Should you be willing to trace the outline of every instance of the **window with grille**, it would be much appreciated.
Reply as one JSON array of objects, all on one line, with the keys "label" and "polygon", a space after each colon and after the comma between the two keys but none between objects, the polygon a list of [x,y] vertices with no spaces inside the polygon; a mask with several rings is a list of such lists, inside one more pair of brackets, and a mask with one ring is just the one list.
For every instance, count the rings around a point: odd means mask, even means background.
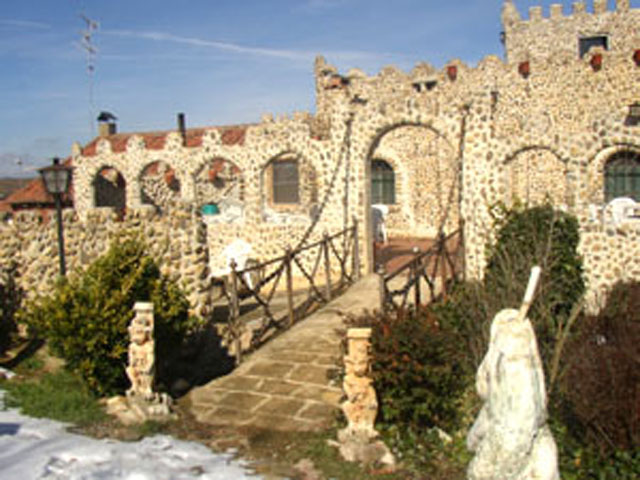
[{"label": "window with grille", "polygon": [[630,197],[636,201],[640,201],[640,153],[629,151],[622,151],[613,155],[607,162],[605,166],[605,201],[608,202],[613,199],[619,197]]},{"label": "window with grille", "polygon": [[395,176],[393,168],[384,160],[374,159],[371,165],[371,198],[372,204],[395,204]]},{"label": "window with grille", "polygon": [[272,173],[273,203],[292,204],[299,203],[299,182],[298,161],[294,159],[273,160],[272,167]]}]

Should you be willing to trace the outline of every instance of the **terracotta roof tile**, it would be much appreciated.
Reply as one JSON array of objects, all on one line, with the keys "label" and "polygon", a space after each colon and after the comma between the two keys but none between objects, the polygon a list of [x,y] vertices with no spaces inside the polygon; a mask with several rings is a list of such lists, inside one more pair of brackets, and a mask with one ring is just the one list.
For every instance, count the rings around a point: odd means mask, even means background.
[{"label": "terracotta roof tile", "polygon": [[[33,204],[54,204],[54,198],[47,192],[42,179],[39,177],[32,180],[22,188],[14,192],[3,201],[8,205]],[[73,197],[73,184],[72,182],[68,194],[63,197],[63,204],[71,204]],[[72,166],[71,156],[61,162],[66,166]]]},{"label": "terracotta roof tile", "polygon": [[[163,149],[165,144],[167,135],[175,130],[171,131],[124,133],[113,134],[105,138],[110,142],[111,146],[112,152],[119,153],[126,151],[127,142],[133,135],[141,135],[145,143],[145,147],[150,150],[156,150]],[[222,144],[227,146],[238,145],[243,145],[245,139],[246,131],[249,125],[239,125],[241,126],[217,127],[211,127],[220,131]],[[188,147],[198,147],[202,145],[203,137],[207,128],[191,128],[186,131],[185,145]],[[97,144],[101,137],[97,137],[85,146],[82,150],[82,155],[89,157],[95,155],[97,150]]]}]

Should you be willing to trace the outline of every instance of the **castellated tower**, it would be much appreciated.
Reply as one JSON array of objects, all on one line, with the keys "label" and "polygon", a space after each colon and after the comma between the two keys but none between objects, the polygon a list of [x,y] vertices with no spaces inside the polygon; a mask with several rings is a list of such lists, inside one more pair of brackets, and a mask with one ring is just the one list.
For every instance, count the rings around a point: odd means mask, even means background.
[{"label": "castellated tower", "polygon": [[640,9],[630,9],[630,0],[616,0],[615,10],[607,10],[607,0],[593,0],[593,11],[588,11],[587,4],[583,1],[573,2],[570,12],[565,12],[563,4],[552,4],[547,16],[540,6],[530,7],[527,20],[522,18],[512,0],[505,0],[502,12],[502,18],[506,58],[509,63],[552,59],[560,62],[577,58],[583,55],[592,47],[598,47],[615,52],[626,52],[640,48],[640,31],[637,26],[640,22]]}]

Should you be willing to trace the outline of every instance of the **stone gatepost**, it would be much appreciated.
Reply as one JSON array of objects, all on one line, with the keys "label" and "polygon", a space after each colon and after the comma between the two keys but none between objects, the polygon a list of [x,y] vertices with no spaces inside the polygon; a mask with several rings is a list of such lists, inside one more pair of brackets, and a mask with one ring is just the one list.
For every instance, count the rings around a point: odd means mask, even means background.
[{"label": "stone gatepost", "polygon": [[372,385],[371,370],[371,336],[372,332],[370,328],[350,328],[347,333],[348,351],[344,358],[346,372],[342,386],[347,399],[342,404],[342,409],[348,423],[347,427],[338,432],[338,442],[341,455],[348,461],[357,461],[367,464],[378,462],[393,466],[396,460],[382,441],[376,440],[379,435],[374,426],[378,410],[378,404],[375,390]]}]

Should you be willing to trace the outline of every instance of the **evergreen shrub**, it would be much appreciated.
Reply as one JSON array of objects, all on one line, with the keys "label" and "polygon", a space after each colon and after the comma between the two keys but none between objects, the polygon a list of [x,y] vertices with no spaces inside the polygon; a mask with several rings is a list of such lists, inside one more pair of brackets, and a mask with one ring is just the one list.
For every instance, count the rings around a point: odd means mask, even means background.
[{"label": "evergreen shrub", "polygon": [[160,274],[158,266],[146,252],[144,243],[137,237],[130,235],[116,238],[107,253],[92,264],[82,274],[66,279],[61,279],[52,295],[39,297],[28,303],[20,315],[34,333],[46,339],[53,353],[64,359],[68,369],[79,374],[98,395],[121,393],[129,386],[125,371],[129,338],[127,327],[134,316],[133,305],[139,301],[151,301],[154,305],[156,354],[157,378],[162,376],[162,359],[169,357],[179,346],[197,322],[189,316],[186,295],[175,282]]}]

